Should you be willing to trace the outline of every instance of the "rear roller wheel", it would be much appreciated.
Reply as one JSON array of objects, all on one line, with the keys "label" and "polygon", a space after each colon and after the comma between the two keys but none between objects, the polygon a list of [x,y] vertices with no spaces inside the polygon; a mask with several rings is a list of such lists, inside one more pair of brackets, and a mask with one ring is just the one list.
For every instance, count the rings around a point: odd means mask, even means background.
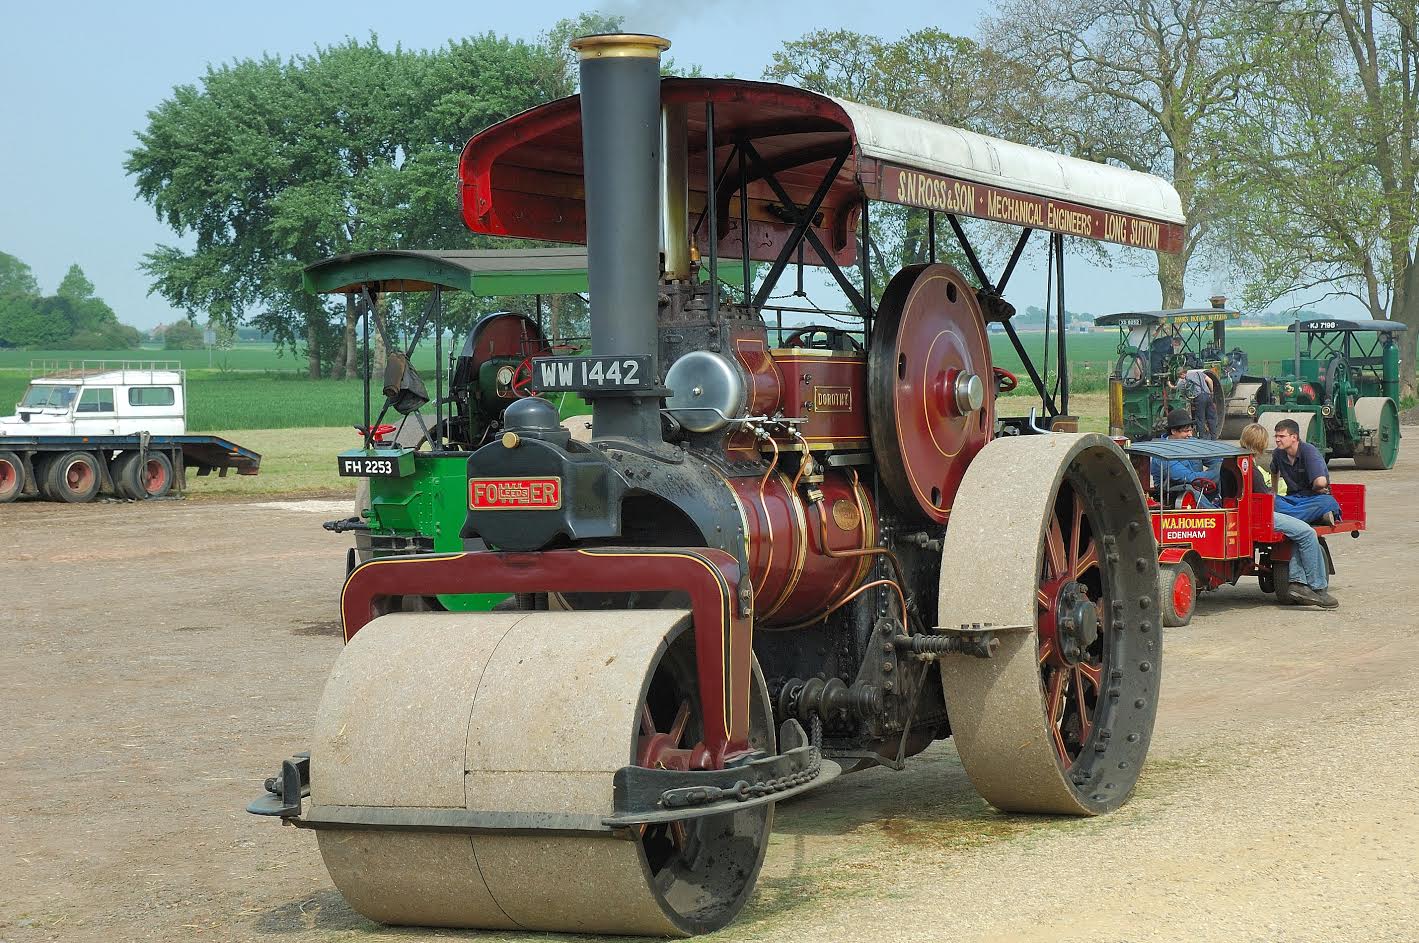
[{"label": "rear roller wheel", "polygon": [[1245,426],[1257,420],[1254,414],[1258,394],[1262,386],[1260,382],[1238,382],[1226,403],[1223,423],[1219,438],[1226,440],[1237,440]]},{"label": "rear roller wheel", "polygon": [[1128,799],[1145,760],[1155,717],[1161,662],[1157,553],[1141,489],[1122,452],[1106,437],[1095,434],[1054,434],[997,440],[986,446],[966,471],[943,545],[938,620],[944,626],[987,622],[999,626],[1000,648],[992,659],[951,654],[940,663],[951,729],[963,766],[980,794],[1000,810],[1092,815],[1110,811]]},{"label": "rear roller wheel", "polygon": [[[599,818],[612,813],[613,773],[631,763],[684,769],[702,732],[689,614],[676,609],[612,612],[525,612],[383,616],[363,628],[341,654],[321,700],[311,758],[313,806],[415,807],[525,813],[530,823],[547,814]],[[331,878],[353,908],[371,919],[396,924],[673,936],[711,931],[730,923],[752,891],[767,844],[773,806],[763,805],[736,812],[617,832],[437,834],[407,831],[319,830],[320,849]],[[755,666],[751,705],[751,743],[767,752],[774,749],[768,693]]]},{"label": "rear roller wheel", "polygon": [[1397,458],[1400,436],[1398,414],[1394,401],[1387,397],[1365,397],[1357,400],[1355,406],[1356,421],[1360,427],[1368,431],[1374,436],[1375,446],[1363,452],[1357,449],[1353,459],[1356,468],[1372,470],[1386,470],[1392,468]]},{"label": "rear roller wheel", "polygon": [[1159,601],[1162,608],[1162,624],[1166,627],[1180,627],[1189,624],[1194,612],[1198,593],[1198,584],[1192,567],[1186,560],[1173,564],[1159,565]]},{"label": "rear roller wheel", "polygon": [[24,464],[14,452],[6,451],[0,451],[0,504],[12,502],[18,498],[25,488],[25,475]]}]

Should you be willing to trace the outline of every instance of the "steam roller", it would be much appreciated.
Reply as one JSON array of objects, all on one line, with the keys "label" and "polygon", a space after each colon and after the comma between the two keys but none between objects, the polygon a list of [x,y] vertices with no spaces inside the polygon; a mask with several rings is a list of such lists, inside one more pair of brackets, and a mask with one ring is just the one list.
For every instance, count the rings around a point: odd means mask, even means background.
[{"label": "steam roller", "polygon": [[[519,114],[474,136],[459,165],[464,221],[477,234],[588,244],[592,350],[527,357],[526,396],[509,399],[467,458],[467,480],[440,499],[466,512],[463,552],[386,555],[353,566],[339,595],[345,641],[317,707],[309,751],[286,759],[249,811],[314,831],[329,877],[355,911],[388,924],[684,937],[728,926],[753,893],[777,803],[832,784],[845,771],[906,768],[914,756],[949,737],[979,794],[1005,812],[1090,816],[1126,802],[1147,760],[1162,667],[1156,548],[1141,485],[1111,438],[1053,430],[1068,408],[1038,385],[1042,411],[1005,416],[1017,377],[994,366],[987,329],[1014,314],[969,249],[968,232],[955,226],[972,272],[928,258],[859,293],[843,271],[869,237],[868,201],[946,200],[961,215],[1032,206],[1072,171],[1071,211],[1042,213],[1079,237],[1095,213],[1131,213],[1155,198],[1150,217],[1098,226],[1096,238],[1142,233],[1165,252],[1182,243],[1176,195],[1165,182],[1021,148],[1011,166],[1049,168],[987,198],[999,170],[946,163],[943,154],[991,153],[1008,142],[952,151],[964,133],[793,88],[735,80],[659,78],[660,38],[616,34],[578,38],[582,94]],[[837,320],[771,330],[765,302],[793,260],[827,268],[853,306]],[[501,612],[397,612],[398,600],[461,593],[511,593]],[[721,266],[766,263],[754,292],[720,291]],[[545,394],[583,396],[593,418],[566,425]],[[1061,290],[1064,238],[1049,242]]]}]

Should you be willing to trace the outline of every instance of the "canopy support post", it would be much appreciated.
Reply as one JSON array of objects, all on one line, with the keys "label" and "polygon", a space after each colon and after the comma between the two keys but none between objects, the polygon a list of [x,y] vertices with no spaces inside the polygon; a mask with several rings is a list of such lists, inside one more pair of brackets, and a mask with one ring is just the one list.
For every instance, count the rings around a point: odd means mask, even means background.
[{"label": "canopy support post", "polygon": [[708,302],[708,316],[711,322],[716,322],[718,317],[718,253],[717,186],[715,160],[714,113],[714,105],[712,101],[707,101],[705,106],[706,136],[706,172],[707,188],[705,214],[708,218],[708,257],[710,290]]},{"label": "canopy support post", "polygon": [[1065,308],[1065,297],[1064,234],[1055,232],[1052,236],[1056,274],[1056,311],[1058,334],[1057,345],[1057,381],[1059,385],[1059,405],[1060,413],[1068,415],[1068,407],[1070,378],[1067,356],[1067,328]]},{"label": "canopy support post", "polygon": [[[442,322],[442,286],[434,285],[435,375],[436,384],[435,407],[435,422],[433,444],[433,450],[443,451],[443,430],[442,417],[443,395]],[[538,298],[539,320],[541,312],[540,294]]]}]

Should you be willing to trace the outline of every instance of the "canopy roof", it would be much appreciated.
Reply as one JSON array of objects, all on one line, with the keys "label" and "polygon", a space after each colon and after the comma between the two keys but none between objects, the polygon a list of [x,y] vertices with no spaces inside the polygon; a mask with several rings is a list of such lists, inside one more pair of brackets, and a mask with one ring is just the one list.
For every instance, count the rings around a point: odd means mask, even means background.
[{"label": "canopy roof", "polygon": [[[1407,325],[1402,322],[1391,320],[1349,319],[1322,318],[1299,322],[1300,331],[1308,333],[1335,332],[1373,332],[1388,333],[1407,331]],[[1287,327],[1288,332],[1295,332],[1298,325],[1294,323]]]},{"label": "canopy roof", "polygon": [[1192,438],[1175,439],[1169,438],[1157,439],[1130,443],[1126,451],[1130,453],[1167,460],[1184,459],[1200,459],[1246,455],[1251,453],[1233,444],[1221,441]]},{"label": "canopy roof", "polygon": [[[702,219],[707,192],[706,104],[714,105],[714,165],[723,176],[716,195],[720,254],[732,258],[740,255],[739,194],[747,191],[751,258],[772,260],[793,230],[781,198],[762,172],[771,172],[794,203],[806,205],[838,156],[846,154],[812,227],[839,264],[852,264],[857,249],[853,234],[864,197],[1168,252],[1181,250],[1184,217],[1176,190],[1159,177],[1069,157],[783,85],[735,79],[663,79],[661,103],[686,106],[689,132],[690,221],[702,255],[708,253],[707,228]],[[459,163],[464,222],[475,232],[575,243],[586,241],[580,98],[572,96],[526,111],[480,132],[470,140]],[[753,146],[763,169],[729,160],[740,140]]]},{"label": "canopy roof", "polygon": [[305,267],[303,281],[306,291],[323,294],[356,293],[367,285],[374,292],[431,291],[435,286],[487,297],[587,292],[586,253],[584,249],[557,247],[551,248],[487,250],[384,250],[348,254],[325,259]]},{"label": "canopy roof", "polygon": [[1150,311],[1113,313],[1096,318],[1094,322],[1097,326],[1117,325],[1131,327],[1164,324],[1201,323],[1232,320],[1240,317],[1240,311],[1235,309],[1204,307],[1195,308],[1163,309]]}]

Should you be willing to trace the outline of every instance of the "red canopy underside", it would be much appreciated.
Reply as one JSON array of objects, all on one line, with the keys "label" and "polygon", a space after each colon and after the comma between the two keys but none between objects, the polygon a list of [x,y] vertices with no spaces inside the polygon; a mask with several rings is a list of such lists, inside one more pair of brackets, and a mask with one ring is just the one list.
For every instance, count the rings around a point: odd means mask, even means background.
[{"label": "red canopy underside", "polygon": [[[473,232],[585,245],[585,213],[579,97],[570,97],[537,107],[489,128],[472,138],[463,153],[460,166],[462,212],[465,222]],[[708,255],[709,220],[702,218],[707,194],[706,102],[714,102],[715,166],[722,172],[736,140],[748,140],[790,198],[801,207],[809,202],[838,155],[853,146],[851,124],[839,105],[819,95],[786,87],[728,80],[670,80],[662,82],[662,102],[687,105],[689,136],[689,210],[694,239],[702,255]],[[863,193],[857,182],[857,154],[853,152],[840,169],[812,227],[839,265],[851,265],[856,257],[855,231]],[[746,164],[750,258],[762,261],[774,260],[794,229],[775,191]],[[730,259],[742,257],[739,194],[746,189],[736,160],[724,175],[718,194],[719,254]],[[810,246],[804,261],[821,265]]]}]

